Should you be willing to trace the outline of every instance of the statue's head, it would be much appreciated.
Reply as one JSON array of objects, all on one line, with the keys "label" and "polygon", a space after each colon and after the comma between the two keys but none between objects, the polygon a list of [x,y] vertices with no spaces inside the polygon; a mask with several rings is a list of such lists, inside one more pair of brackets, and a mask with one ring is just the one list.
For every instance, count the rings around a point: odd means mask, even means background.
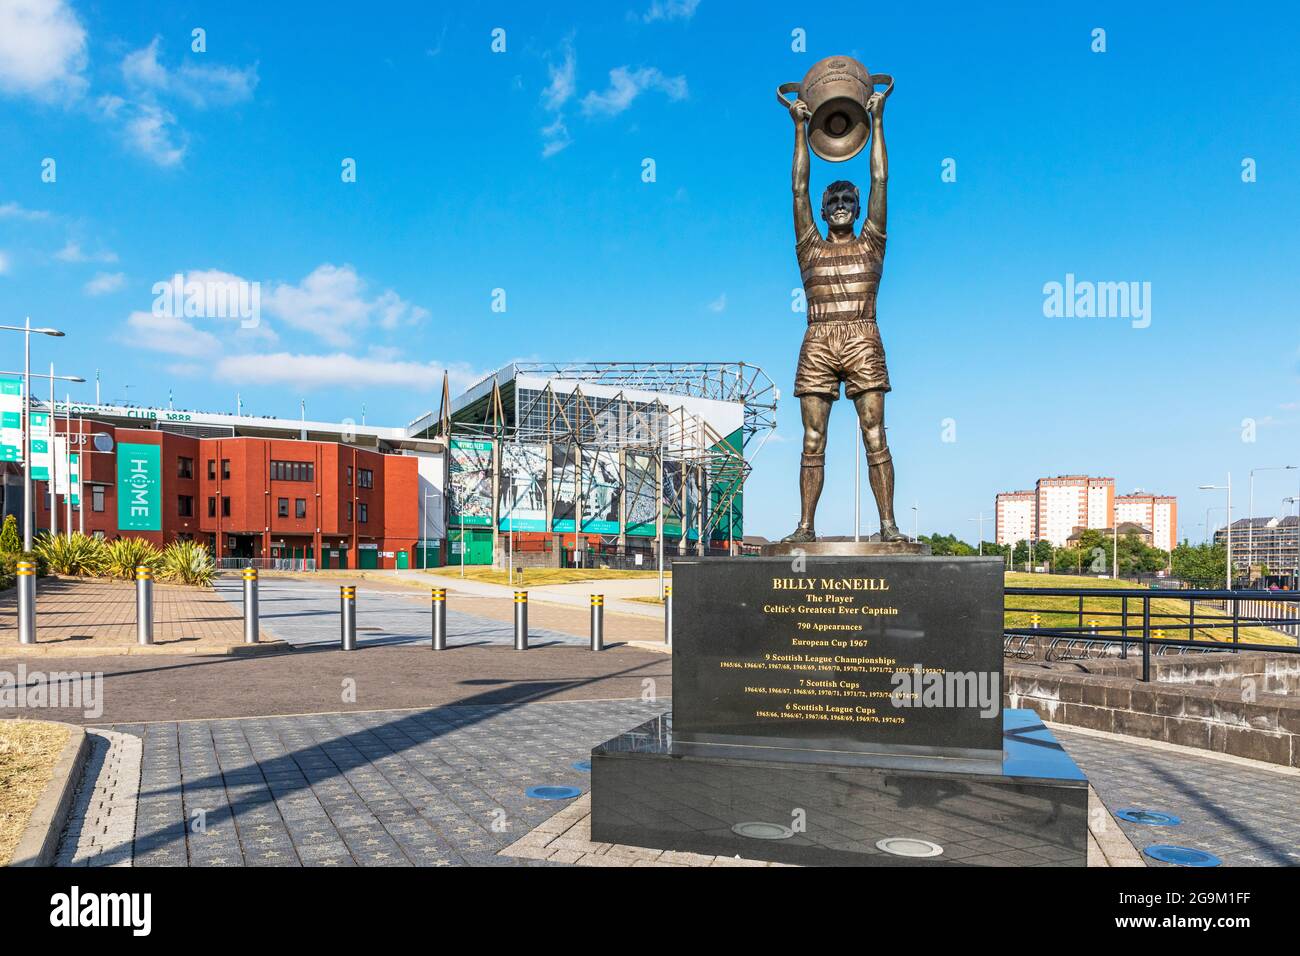
[{"label": "statue's head", "polygon": [[822,218],[833,231],[851,230],[860,213],[859,190],[854,184],[848,181],[837,181],[830,184],[824,191],[822,205]]}]

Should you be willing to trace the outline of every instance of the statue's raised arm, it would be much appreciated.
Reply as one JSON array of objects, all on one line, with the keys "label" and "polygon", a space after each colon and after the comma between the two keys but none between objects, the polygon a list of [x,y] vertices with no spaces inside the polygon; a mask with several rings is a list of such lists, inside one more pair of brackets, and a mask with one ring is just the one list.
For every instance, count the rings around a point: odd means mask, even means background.
[{"label": "statue's raised arm", "polygon": [[880,234],[886,234],[888,164],[887,153],[883,130],[883,115],[886,99],[882,93],[873,93],[868,103],[872,125],[870,159],[871,182],[866,221]]},{"label": "statue's raised arm", "polygon": [[795,140],[792,170],[792,184],[794,208],[794,222],[796,242],[803,240],[810,230],[815,229],[809,196],[810,157],[807,135],[807,124],[812,115],[806,103],[797,98],[788,108],[795,125]]}]

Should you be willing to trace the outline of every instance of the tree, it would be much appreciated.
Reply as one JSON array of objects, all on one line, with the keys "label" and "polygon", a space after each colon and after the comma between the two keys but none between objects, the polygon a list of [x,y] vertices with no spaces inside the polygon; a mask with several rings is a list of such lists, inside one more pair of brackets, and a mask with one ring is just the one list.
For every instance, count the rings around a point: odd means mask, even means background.
[{"label": "tree", "polygon": [[968,556],[977,554],[976,548],[963,541],[958,540],[955,535],[935,535],[929,536],[919,535],[919,540],[930,545],[932,554],[936,556]]},{"label": "tree", "polygon": [[22,548],[15,516],[7,515],[4,519],[2,528],[0,528],[0,554],[11,554],[20,552]]},{"label": "tree", "polygon": [[1219,587],[1225,580],[1227,565],[1227,555],[1225,546],[1220,543],[1191,545],[1185,541],[1172,552],[1172,568],[1175,575],[1195,586],[1211,588]]}]

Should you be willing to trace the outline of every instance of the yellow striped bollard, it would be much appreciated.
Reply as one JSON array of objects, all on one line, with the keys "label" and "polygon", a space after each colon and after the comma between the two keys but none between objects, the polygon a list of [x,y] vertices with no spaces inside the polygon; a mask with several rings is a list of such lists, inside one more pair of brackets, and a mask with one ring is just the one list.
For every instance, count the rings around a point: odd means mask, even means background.
[{"label": "yellow striped bollard", "polygon": [[514,649],[519,650],[528,650],[528,592],[524,590],[516,590],[514,594]]},{"label": "yellow striped bollard", "polygon": [[36,643],[35,620],[35,591],[36,569],[35,563],[30,560],[18,560],[16,567],[19,627],[19,638],[20,644],[28,645]]},{"label": "yellow striped bollard", "polygon": [[431,591],[432,615],[432,650],[445,650],[447,645],[446,620],[446,588],[434,587]]},{"label": "yellow striped bollard", "polygon": [[241,570],[243,593],[243,610],[244,614],[243,629],[245,644],[259,644],[258,571],[253,567],[248,567]]},{"label": "yellow striped bollard", "polygon": [[591,594],[590,599],[591,604],[590,613],[590,648],[594,651],[600,651],[604,649],[603,630],[604,596],[599,594]]},{"label": "yellow striped bollard", "polygon": [[152,590],[153,582],[151,569],[144,564],[136,567],[136,590],[137,644],[144,646],[153,645],[153,597]]},{"label": "yellow striped bollard", "polygon": [[341,585],[340,590],[341,612],[341,649],[345,651],[352,651],[356,649],[356,585]]},{"label": "yellow striped bollard", "polygon": [[664,606],[665,622],[664,643],[670,647],[672,644],[672,590],[671,585],[665,585],[664,590]]}]

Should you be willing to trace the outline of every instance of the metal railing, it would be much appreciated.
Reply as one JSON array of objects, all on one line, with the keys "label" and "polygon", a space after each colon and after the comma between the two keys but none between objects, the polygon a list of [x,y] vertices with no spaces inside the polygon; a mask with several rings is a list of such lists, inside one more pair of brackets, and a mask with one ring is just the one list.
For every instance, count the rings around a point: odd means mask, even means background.
[{"label": "metal railing", "polygon": [[216,560],[218,570],[240,570],[251,568],[261,571],[316,571],[317,565],[315,558],[269,558],[265,557],[251,558],[222,557]]},{"label": "metal railing", "polygon": [[[1066,661],[1105,657],[1127,659],[1130,648],[1135,646],[1142,654],[1142,680],[1150,680],[1150,657],[1192,653],[1255,651],[1300,653],[1300,592],[1214,589],[1064,588],[1006,587],[1004,613],[1031,614],[1030,626],[1004,626],[1004,656],[1020,659],[1040,658],[1046,661]],[[1267,628],[1279,637],[1278,644],[1242,640],[1243,628]],[[1018,598],[1067,599],[1066,606],[1019,606]],[[1181,602],[1185,607],[1170,611],[1169,602]]]}]

